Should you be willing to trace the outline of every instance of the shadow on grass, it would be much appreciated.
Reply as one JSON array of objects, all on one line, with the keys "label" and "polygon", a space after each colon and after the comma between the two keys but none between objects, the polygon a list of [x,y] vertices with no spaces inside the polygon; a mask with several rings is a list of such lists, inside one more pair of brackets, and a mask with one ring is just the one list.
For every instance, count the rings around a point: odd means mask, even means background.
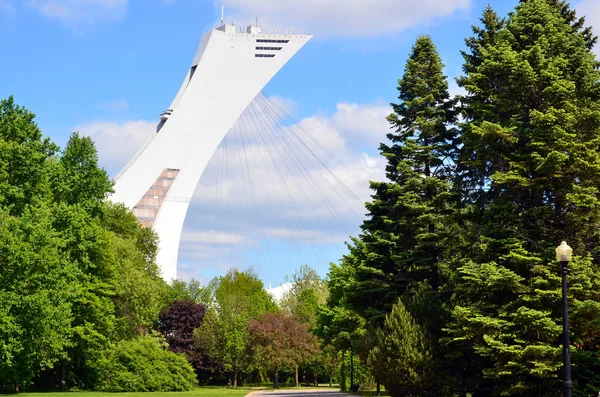
[{"label": "shadow on grass", "polygon": [[[375,397],[377,396],[377,392],[373,390],[374,391],[368,390],[359,390],[359,391],[355,393],[351,393],[352,395],[356,395],[366,397]],[[384,397],[389,396],[389,393],[383,390],[380,392],[380,396]]]}]

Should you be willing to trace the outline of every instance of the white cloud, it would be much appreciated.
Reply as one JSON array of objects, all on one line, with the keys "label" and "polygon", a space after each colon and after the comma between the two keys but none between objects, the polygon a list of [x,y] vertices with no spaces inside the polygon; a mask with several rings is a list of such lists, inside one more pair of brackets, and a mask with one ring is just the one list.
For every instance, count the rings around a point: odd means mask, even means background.
[{"label": "white cloud", "polygon": [[[294,251],[292,261],[296,267],[306,262],[301,256],[311,251],[318,251],[320,246],[335,246],[342,249],[349,235],[356,235],[365,212],[363,204],[372,193],[368,187],[368,180],[383,180],[385,161],[381,156],[373,154],[389,130],[385,117],[391,112],[389,105],[381,101],[370,103],[338,103],[334,114],[310,116],[297,122],[280,123],[272,109],[279,107],[293,109],[293,102],[282,98],[264,99],[259,96],[228,135],[211,160],[201,179],[188,213],[180,248],[181,275],[199,277],[203,271],[220,272],[229,268],[268,263],[277,250],[283,257]],[[76,130],[95,139],[102,165],[114,175],[124,166],[154,133],[156,123],[145,121],[132,121],[127,123],[95,122],[79,126]],[[259,113],[261,122],[255,118]]]},{"label": "white cloud", "polygon": [[[596,0],[583,0],[576,5],[576,9],[579,14],[586,17],[586,25],[592,25],[595,36],[600,36],[600,1]],[[598,57],[600,57],[600,44],[597,44],[594,50]]]},{"label": "white cloud", "polygon": [[285,113],[289,114],[293,114],[295,111],[297,107],[297,105],[296,101],[292,100],[293,99],[277,96],[272,96],[271,98]]},{"label": "white cloud", "polygon": [[238,235],[234,234],[220,233],[215,233],[209,232],[203,231],[205,232],[189,232],[182,236],[181,243],[198,243],[202,244],[206,243],[213,244],[211,243],[222,244],[235,244],[239,243],[244,239],[243,236]]},{"label": "white cloud", "polygon": [[265,290],[278,302],[280,302],[285,293],[286,293],[291,290],[291,289],[293,285],[292,283],[286,283],[277,287],[273,287],[269,286],[270,287]]},{"label": "white cloud", "polygon": [[[259,101],[253,103],[240,123],[234,127],[213,157],[201,180],[191,205],[183,235],[209,229],[208,235],[234,233],[245,237],[238,247],[217,247],[213,244],[186,245],[186,249],[181,251],[181,260],[188,262],[211,264],[215,250],[226,256],[230,249],[263,252],[263,241],[283,242],[289,251],[297,252],[325,245],[336,245],[340,248],[351,234],[355,235],[366,211],[363,205],[372,192],[368,187],[368,180],[383,180],[385,161],[382,157],[369,155],[364,151],[373,152],[386,137],[389,128],[385,118],[391,111],[390,106],[380,101],[364,104],[340,102],[333,114],[307,117],[297,123],[281,126],[270,120],[268,103]],[[256,113],[267,119],[268,126],[262,126],[252,118]],[[278,243],[273,243],[270,249],[278,249]],[[245,259],[234,253],[234,258]],[[318,140],[317,144],[307,134]],[[233,265],[244,266],[238,262]]]},{"label": "white cloud", "polygon": [[77,29],[87,25],[94,25],[101,22],[122,20],[125,16],[128,4],[128,0],[27,0],[27,5],[48,18],[57,20],[70,27]]},{"label": "white cloud", "polygon": [[90,136],[96,142],[96,146],[98,150],[100,162],[112,175],[116,174],[155,133],[157,123],[141,120],[121,123],[100,121],[79,125],[74,129],[83,135]]},{"label": "white cloud", "polygon": [[377,145],[390,130],[390,125],[386,118],[392,111],[390,106],[382,101],[378,101],[374,104],[340,103],[337,104],[337,111],[331,120],[333,126],[337,129],[345,132],[352,137],[363,138],[372,144]]},{"label": "white cloud", "polygon": [[447,17],[460,10],[465,10],[469,8],[472,0],[421,0],[417,2],[410,0],[217,0],[215,4],[225,4],[227,12],[226,20],[253,21],[257,16],[262,20],[262,25],[269,28],[296,29],[307,29],[312,33],[324,36],[366,37],[399,32],[407,28],[420,24],[429,22],[437,18]]}]

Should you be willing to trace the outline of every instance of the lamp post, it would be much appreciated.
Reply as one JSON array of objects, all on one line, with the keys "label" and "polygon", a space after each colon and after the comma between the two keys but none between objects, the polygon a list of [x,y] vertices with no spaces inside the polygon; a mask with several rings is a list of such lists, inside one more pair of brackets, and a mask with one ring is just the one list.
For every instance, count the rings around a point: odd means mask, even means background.
[{"label": "lamp post", "polygon": [[564,396],[568,397],[572,397],[571,367],[569,345],[569,334],[568,311],[567,286],[567,276],[568,264],[571,260],[572,250],[564,240],[560,246],[556,248],[556,256],[561,265],[562,275],[562,291],[563,303],[562,307],[563,313],[563,366],[564,374],[563,378],[564,386]]}]

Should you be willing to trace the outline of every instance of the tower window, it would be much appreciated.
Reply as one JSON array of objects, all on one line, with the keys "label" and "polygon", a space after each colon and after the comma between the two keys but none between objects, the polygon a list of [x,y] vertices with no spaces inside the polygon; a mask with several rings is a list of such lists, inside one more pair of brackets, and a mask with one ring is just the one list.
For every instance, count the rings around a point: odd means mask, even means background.
[{"label": "tower window", "polygon": [[275,57],[275,54],[255,54],[255,57],[260,58],[271,58]]},{"label": "tower window", "polygon": [[256,47],[256,50],[260,50],[275,51],[279,51],[283,48],[281,47]]},{"label": "tower window", "polygon": [[257,43],[289,43],[289,40],[284,40],[266,39],[257,39]]}]

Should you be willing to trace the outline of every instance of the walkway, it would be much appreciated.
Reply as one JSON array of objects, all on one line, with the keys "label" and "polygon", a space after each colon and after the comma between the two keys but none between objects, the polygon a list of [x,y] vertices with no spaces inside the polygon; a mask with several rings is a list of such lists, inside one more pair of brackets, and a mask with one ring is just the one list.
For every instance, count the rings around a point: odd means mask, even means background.
[{"label": "walkway", "polygon": [[262,391],[254,392],[246,397],[348,397],[349,395],[345,393],[339,391],[328,389],[301,389],[297,390],[288,390],[266,391]]}]

